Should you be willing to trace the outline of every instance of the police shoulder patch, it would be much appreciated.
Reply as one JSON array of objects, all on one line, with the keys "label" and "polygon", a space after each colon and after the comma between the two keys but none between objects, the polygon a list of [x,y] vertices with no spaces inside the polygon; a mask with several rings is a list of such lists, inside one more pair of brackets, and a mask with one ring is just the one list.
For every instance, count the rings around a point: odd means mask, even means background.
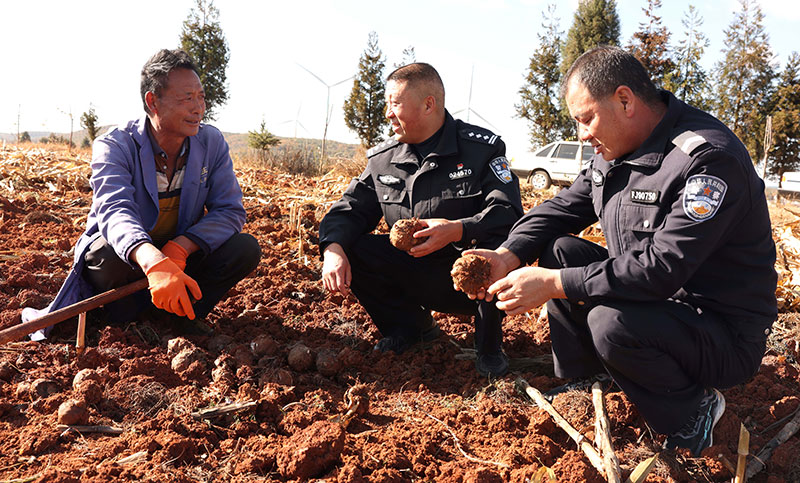
[{"label": "police shoulder patch", "polygon": [[369,149],[366,154],[368,158],[378,154],[387,150],[393,147],[398,144],[399,144],[397,140],[393,137]]},{"label": "police shoulder patch", "polygon": [[512,182],[513,178],[507,159],[503,156],[492,159],[490,162],[490,167],[492,171],[499,180],[505,184]]},{"label": "police shoulder patch", "polygon": [[691,155],[694,150],[701,145],[708,141],[703,136],[691,131],[686,131],[674,138],[672,142],[687,155]]},{"label": "police shoulder patch", "polygon": [[727,189],[727,184],[721,179],[715,176],[709,175],[695,175],[688,178],[686,184],[683,195],[683,205],[684,211],[689,218],[695,221],[700,222],[710,219],[715,215],[722,203]]},{"label": "police shoulder patch", "polygon": [[459,131],[460,136],[463,138],[487,144],[495,144],[499,136],[488,130],[468,125]]}]

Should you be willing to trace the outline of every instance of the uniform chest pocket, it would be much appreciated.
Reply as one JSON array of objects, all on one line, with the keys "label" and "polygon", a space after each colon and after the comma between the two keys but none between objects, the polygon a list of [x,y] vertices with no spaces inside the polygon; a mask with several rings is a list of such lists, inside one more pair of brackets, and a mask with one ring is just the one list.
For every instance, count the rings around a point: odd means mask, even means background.
[{"label": "uniform chest pocket", "polygon": [[634,204],[621,206],[621,215],[622,237],[624,245],[623,249],[630,249],[644,242],[649,242],[657,231],[663,226],[663,220],[658,205],[638,205]]},{"label": "uniform chest pocket", "polygon": [[388,186],[376,186],[376,192],[378,200],[381,204],[403,204],[407,197],[407,193],[405,189],[399,188],[396,189]]},{"label": "uniform chest pocket", "polygon": [[443,187],[441,198],[444,200],[468,199],[478,197],[483,194],[480,186],[476,186],[466,182],[462,183],[459,183]]}]

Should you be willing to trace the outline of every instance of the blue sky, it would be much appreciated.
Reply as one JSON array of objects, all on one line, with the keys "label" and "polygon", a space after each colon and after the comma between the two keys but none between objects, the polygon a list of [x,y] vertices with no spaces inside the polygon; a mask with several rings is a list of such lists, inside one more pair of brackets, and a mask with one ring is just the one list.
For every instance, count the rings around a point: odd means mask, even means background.
[{"label": "blue sky", "polygon": [[[411,0],[403,2],[282,0],[274,1],[217,0],[221,23],[232,53],[228,71],[230,99],[213,124],[225,131],[242,132],[257,128],[263,116],[268,129],[281,136],[322,137],[329,88],[299,66],[303,66],[331,85],[354,75],[370,31],[379,33],[379,45],[387,59],[387,75],[407,46],[414,46],[417,60],[429,62],[437,68],[445,81],[447,108],[465,120],[470,106],[469,121],[490,128],[505,138],[509,155],[529,149],[526,123],[514,117],[514,108],[531,54],[535,51],[547,0]],[[19,109],[21,130],[69,132],[69,113],[71,109],[77,131],[80,114],[93,104],[102,124],[117,124],[142,115],[138,86],[140,67],[157,49],[178,47],[181,26],[195,0],[141,0],[134,2],[89,0],[57,1],[0,1],[0,89],[0,132],[16,132]],[[736,0],[708,1],[665,0],[659,12],[676,42],[683,34],[681,19],[692,3],[704,20],[705,33],[711,42],[703,62],[709,70],[721,56],[725,33],[740,5]],[[792,50],[799,50],[796,31],[800,25],[800,9],[784,0],[759,0],[776,62],[782,67]],[[331,121],[328,138],[346,142],[357,142],[356,136],[343,125],[341,107],[351,88],[350,81],[330,88]],[[644,19],[645,0],[617,0],[624,44]],[[569,30],[578,0],[559,1],[556,12],[562,31]]]}]

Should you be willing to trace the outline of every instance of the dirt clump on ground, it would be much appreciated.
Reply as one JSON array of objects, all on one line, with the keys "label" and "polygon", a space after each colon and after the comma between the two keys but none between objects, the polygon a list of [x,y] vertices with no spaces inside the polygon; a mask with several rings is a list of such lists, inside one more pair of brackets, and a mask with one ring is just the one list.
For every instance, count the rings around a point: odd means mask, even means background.
[{"label": "dirt clump on ground", "polygon": [[[256,236],[264,254],[256,270],[231,290],[207,318],[215,333],[189,336],[150,319],[109,326],[101,309],[88,314],[85,352],[75,352],[76,318],[57,325],[46,343],[19,341],[0,346],[0,481],[64,482],[69,481],[302,481],[314,479],[345,482],[424,481],[540,481],[550,471],[561,481],[604,481],[603,477],[549,415],[514,390],[514,378],[521,377],[543,392],[563,383],[547,365],[523,363],[551,357],[547,317],[538,310],[504,319],[504,348],[512,362],[512,373],[498,380],[479,377],[472,362],[473,324],[469,317],[434,313],[443,337],[400,356],[371,350],[381,335],[354,297],[326,293],[320,281],[318,223],[350,181],[344,176],[308,178],[246,168],[238,171],[249,219],[243,230]],[[653,434],[623,392],[605,394],[613,443],[626,479],[640,462],[660,453],[647,482],[731,480],[726,461],[735,462],[740,424],[749,429],[751,453],[756,454],[800,408],[800,315],[800,291],[792,281],[797,259],[791,255],[798,229],[795,205],[771,203],[776,215],[775,237],[778,242],[781,315],[769,337],[761,368],[749,382],[723,391],[728,406],[714,433],[714,446],[697,459],[684,452],[662,452],[663,435]],[[43,307],[51,301],[67,275],[73,259],[71,248],[83,230],[91,199],[88,157],[0,147],[0,194],[6,202],[0,213],[0,330],[19,323],[23,306]],[[764,469],[749,482],[798,482],[800,437],[796,434],[774,452]],[[121,434],[59,430],[59,408],[66,404],[85,408],[75,421],[122,430]],[[563,413],[588,439],[593,433],[591,405],[576,396]],[[524,191],[526,209],[554,194]],[[583,232],[585,238],[602,241],[598,227]]]}]

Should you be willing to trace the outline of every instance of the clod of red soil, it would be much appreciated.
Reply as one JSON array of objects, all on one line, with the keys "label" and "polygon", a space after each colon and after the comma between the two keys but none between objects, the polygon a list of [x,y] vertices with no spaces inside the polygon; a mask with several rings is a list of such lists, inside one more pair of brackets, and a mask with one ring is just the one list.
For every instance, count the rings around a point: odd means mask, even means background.
[{"label": "clod of red soil", "polygon": [[286,478],[304,480],[322,474],[339,459],[345,443],[345,432],[341,425],[328,421],[317,421],[290,437],[288,442],[281,449],[276,459],[279,472]]},{"label": "clod of red soil", "polygon": [[40,397],[45,398],[53,394],[55,394],[61,391],[61,389],[56,381],[44,379],[40,378],[35,380],[30,387],[31,395],[35,397]]},{"label": "clod of red soil", "polygon": [[73,385],[75,394],[88,404],[96,404],[101,401],[103,394],[103,387],[95,380],[87,379],[79,382],[77,386]]},{"label": "clod of red soil", "polygon": [[329,377],[335,376],[340,371],[341,367],[337,352],[331,349],[323,349],[318,352],[316,359],[316,367],[318,372],[323,375]]},{"label": "clod of red soil", "polygon": [[291,368],[299,372],[306,371],[313,367],[314,361],[313,355],[308,347],[303,344],[296,344],[290,351],[288,355],[288,362]]},{"label": "clod of red soil", "polygon": [[72,384],[73,389],[76,390],[80,386],[83,381],[92,380],[98,383],[102,383],[102,379],[99,373],[94,369],[88,368],[84,368],[77,373],[73,379]]},{"label": "clod of red soil", "polygon": [[389,238],[392,245],[402,251],[408,251],[413,247],[422,243],[427,239],[427,237],[419,238],[414,238],[412,234],[427,227],[416,218],[398,220],[392,227],[390,231]]},{"label": "clod of red soil", "polygon": [[84,425],[88,423],[89,418],[89,414],[83,402],[74,400],[67,400],[58,407],[58,421],[60,424],[71,425]]},{"label": "clod of red soil", "polygon": [[274,355],[278,348],[276,341],[270,336],[266,334],[261,334],[254,339],[250,344],[250,348],[254,355],[258,358],[269,355]]},{"label": "clod of red soil", "polygon": [[170,339],[167,343],[167,351],[169,355],[174,355],[179,353],[186,349],[194,348],[194,346],[191,342],[186,339],[182,337],[175,337],[177,338]]},{"label": "clod of red soil", "polygon": [[489,287],[490,281],[491,265],[487,258],[477,255],[464,255],[455,261],[451,273],[454,284],[457,289],[470,294],[474,294]]},{"label": "clod of red soil", "polygon": [[7,361],[2,361],[0,364],[0,380],[7,381],[11,381],[17,372],[13,365]]},{"label": "clod of red soil", "polygon": [[171,368],[177,373],[182,373],[188,370],[194,362],[202,362],[204,358],[204,355],[202,351],[192,346],[184,349],[174,356],[171,362]]}]

